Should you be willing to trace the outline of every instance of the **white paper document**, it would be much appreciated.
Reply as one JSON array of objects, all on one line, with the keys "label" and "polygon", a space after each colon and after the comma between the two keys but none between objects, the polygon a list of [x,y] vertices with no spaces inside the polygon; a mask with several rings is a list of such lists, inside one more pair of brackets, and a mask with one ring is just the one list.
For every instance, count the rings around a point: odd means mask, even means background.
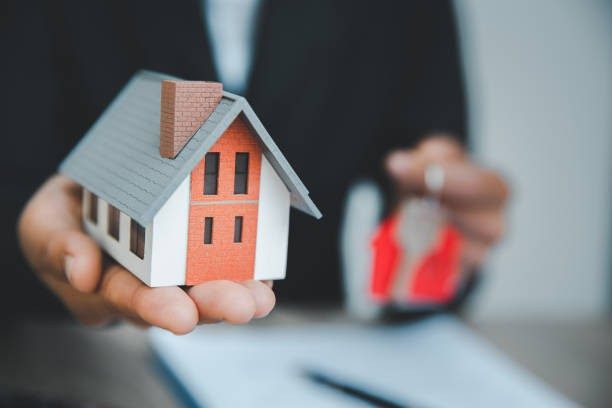
[{"label": "white paper document", "polygon": [[312,381],[303,374],[307,370],[314,370],[342,383],[409,407],[570,407],[574,404],[510,360],[452,316],[439,316],[420,322],[398,327],[322,323],[291,326],[273,326],[269,325],[241,326],[214,325],[201,327],[190,335],[178,337],[158,329],[151,331],[152,344],[163,363],[198,405],[210,407],[368,407],[368,403]]}]

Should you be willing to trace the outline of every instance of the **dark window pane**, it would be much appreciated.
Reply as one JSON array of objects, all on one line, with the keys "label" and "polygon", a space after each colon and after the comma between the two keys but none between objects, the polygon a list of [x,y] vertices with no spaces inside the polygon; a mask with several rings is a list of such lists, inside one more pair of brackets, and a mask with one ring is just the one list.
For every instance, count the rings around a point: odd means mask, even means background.
[{"label": "dark window pane", "polygon": [[236,153],[235,164],[234,194],[247,194],[248,186],[249,155],[249,153]]},{"label": "dark window pane", "polygon": [[138,235],[138,239],[137,254],[140,258],[144,258],[145,246],[145,228],[139,225],[138,226],[138,231],[139,231]]},{"label": "dark window pane", "polygon": [[247,188],[248,176],[245,174],[236,174],[235,176],[235,180],[234,193],[237,194],[247,194]]},{"label": "dark window pane", "polygon": [[217,174],[218,172],[219,157],[219,153],[217,152],[208,152],[205,156],[205,168],[206,174]]},{"label": "dark window pane", "polygon": [[96,223],[98,222],[98,197],[94,194],[93,193],[89,193],[88,217],[91,222]]},{"label": "dark window pane", "polygon": [[235,218],[234,233],[234,242],[237,243],[243,242],[242,241],[243,219],[243,216],[236,216]]},{"label": "dark window pane", "polygon": [[236,173],[247,173],[248,171],[248,165],[249,153],[248,153],[238,152],[240,153],[236,153]]},{"label": "dark window pane", "polygon": [[131,221],[130,219],[130,250],[133,254],[137,252],[138,243],[137,245],[138,239],[138,223],[136,222],[132,219]]},{"label": "dark window pane", "polygon": [[118,209],[113,206],[109,204],[108,209],[108,234],[117,240],[119,240],[120,222],[120,213]]},{"label": "dark window pane", "polygon": [[216,195],[218,188],[219,157],[219,153],[214,152],[210,152],[205,155],[205,166],[204,189],[204,195]]},{"label": "dark window pane", "polygon": [[142,259],[144,258],[145,240],[145,228],[135,221],[131,219],[130,226],[130,251]]},{"label": "dark window pane", "polygon": [[205,217],[204,224],[204,244],[212,244],[212,236],[213,222],[213,218],[211,217]]}]

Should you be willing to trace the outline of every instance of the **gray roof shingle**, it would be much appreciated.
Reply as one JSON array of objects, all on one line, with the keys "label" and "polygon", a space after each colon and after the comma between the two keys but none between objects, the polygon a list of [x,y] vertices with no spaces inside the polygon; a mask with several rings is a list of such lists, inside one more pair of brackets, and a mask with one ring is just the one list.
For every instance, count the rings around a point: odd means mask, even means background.
[{"label": "gray roof shingle", "polygon": [[263,126],[246,100],[242,97],[225,92],[219,105],[174,159],[162,158],[159,153],[160,115],[160,88],[162,80],[176,78],[148,71],[141,71],[132,78],[103,114],[61,164],[60,171],[143,225],[149,225],[156,213],[204,155],[239,114],[243,114],[260,140],[266,157],[290,191],[292,206],[317,218],[321,218],[321,213],[309,197],[308,191]]}]

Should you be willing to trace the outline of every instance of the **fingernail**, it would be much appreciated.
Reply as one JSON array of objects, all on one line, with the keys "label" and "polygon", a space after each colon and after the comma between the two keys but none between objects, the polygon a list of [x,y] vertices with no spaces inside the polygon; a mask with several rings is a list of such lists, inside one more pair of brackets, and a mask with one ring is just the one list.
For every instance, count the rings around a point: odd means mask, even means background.
[{"label": "fingernail", "polygon": [[68,281],[71,282],[71,269],[74,262],[74,258],[71,256],[65,256],[64,261],[64,271],[66,275]]},{"label": "fingernail", "polygon": [[404,173],[408,169],[409,165],[409,160],[405,154],[398,152],[390,155],[387,161],[388,170],[394,174],[398,175]]}]

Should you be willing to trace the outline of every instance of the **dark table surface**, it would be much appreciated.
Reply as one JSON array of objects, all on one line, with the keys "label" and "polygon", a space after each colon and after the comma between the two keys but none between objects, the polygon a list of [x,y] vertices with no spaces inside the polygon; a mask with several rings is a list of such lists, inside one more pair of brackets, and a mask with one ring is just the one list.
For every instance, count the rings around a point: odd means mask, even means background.
[{"label": "dark table surface", "polygon": [[[148,343],[145,331],[124,325],[103,329],[89,329],[69,324],[54,324],[30,323],[14,329],[0,339],[0,384],[8,389],[78,401],[91,401],[114,407],[155,407],[171,408],[181,406],[154,365],[154,355]],[[512,358],[559,391],[581,404],[590,407],[612,407],[612,321],[539,323],[514,321],[493,323],[467,323],[475,330]],[[300,320],[293,315],[282,312],[276,312],[273,318],[285,321]]]}]

